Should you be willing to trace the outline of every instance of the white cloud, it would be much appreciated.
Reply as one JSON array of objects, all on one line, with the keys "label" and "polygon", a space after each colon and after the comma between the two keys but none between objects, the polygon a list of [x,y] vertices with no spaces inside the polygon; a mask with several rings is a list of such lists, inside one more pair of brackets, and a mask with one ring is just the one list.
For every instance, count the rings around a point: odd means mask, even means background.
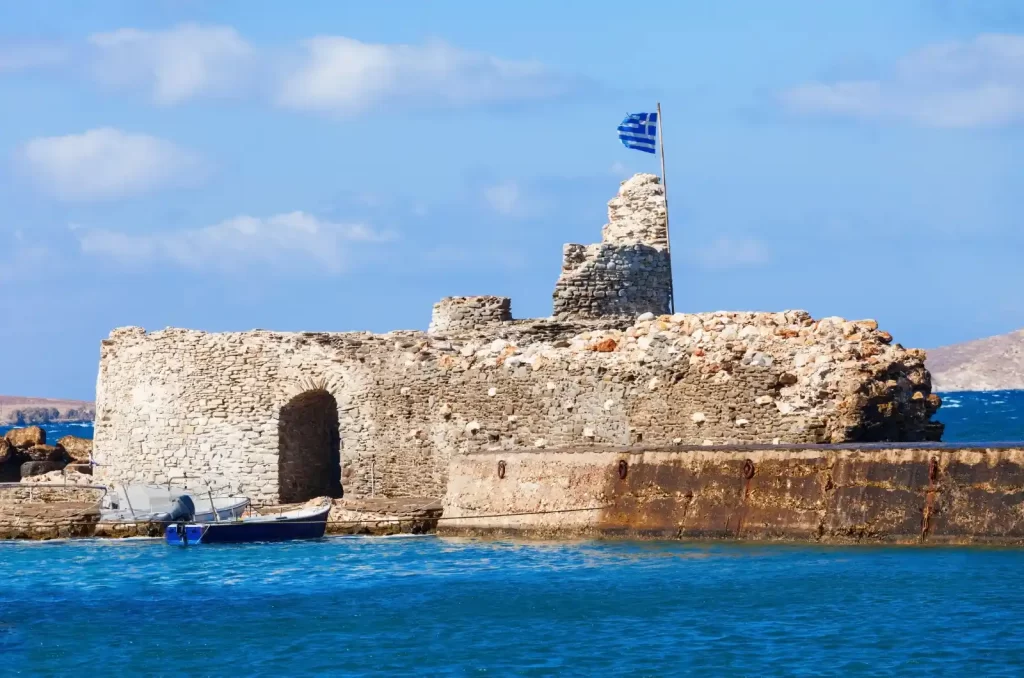
[{"label": "white cloud", "polygon": [[516,212],[521,205],[522,195],[519,187],[517,183],[513,181],[504,181],[495,185],[484,188],[483,194],[485,199],[490,207],[500,214],[508,216]]},{"label": "white cloud", "polygon": [[770,254],[767,248],[762,242],[747,238],[734,239],[726,237],[722,237],[705,246],[693,250],[697,261],[703,268],[710,270],[726,270],[759,266],[767,263],[770,259]]},{"label": "white cloud", "polygon": [[153,100],[160,104],[174,104],[199,96],[221,96],[237,93],[248,83],[254,63],[255,50],[231,27],[185,24],[167,30],[147,31],[128,28],[90,35],[89,41],[95,52],[95,60],[92,66],[93,73],[100,82],[113,87],[139,88],[149,91]]},{"label": "white cloud", "polygon": [[98,128],[79,134],[31,139],[19,150],[19,158],[41,190],[67,201],[85,201],[113,199],[149,192],[168,185],[177,185],[191,181],[203,167],[197,156],[165,140],[142,134],[133,134],[110,128]]},{"label": "white cloud", "polygon": [[[99,82],[109,87],[141,91],[159,105],[171,105],[202,97],[247,95],[270,97],[277,106],[351,116],[383,105],[402,106],[455,107],[501,102],[550,98],[568,93],[579,87],[580,80],[557,73],[537,61],[500,58],[489,54],[466,50],[435,39],[420,45],[363,42],[346,36],[322,35],[279,48],[266,49],[253,46],[232,27],[189,23],[162,30],[127,28],[89,35],[88,45],[31,45],[0,47],[0,71],[28,69],[63,62],[79,64]],[[76,52],[75,60],[68,57],[72,47]]]},{"label": "white cloud", "polygon": [[1003,125],[1024,122],[1024,35],[979,35],[970,41],[957,41],[927,46],[902,58],[888,77],[882,79],[809,83],[789,89],[782,94],[782,102],[790,109],[798,113],[834,115],[872,120],[883,119],[904,120],[924,126],[954,128]]},{"label": "white cloud", "polygon": [[68,51],[64,46],[52,43],[30,42],[21,42],[17,43],[0,43],[0,73],[51,67],[63,64],[68,58]]},{"label": "white cloud", "polygon": [[393,233],[376,231],[367,225],[327,222],[305,212],[298,211],[262,218],[242,215],[204,228],[179,231],[136,235],[106,230],[77,230],[82,252],[112,258],[128,264],[137,265],[162,262],[193,269],[239,270],[253,266],[268,266],[281,269],[309,270],[311,266],[320,272],[337,273],[344,270],[351,249],[361,244],[385,243],[397,238]]},{"label": "white cloud", "polygon": [[303,42],[305,54],[298,66],[290,71],[282,82],[278,96],[279,103],[285,107],[349,114],[357,113],[384,103],[423,103],[429,105],[459,106],[500,101],[543,98],[563,94],[571,88],[569,80],[552,72],[538,62],[505,60],[490,55],[463,50],[439,41],[418,45],[366,43],[342,36],[320,36]]},{"label": "white cloud", "polygon": [[610,173],[615,176],[621,177],[628,174],[629,171],[625,164],[619,161],[614,161],[609,170]]}]

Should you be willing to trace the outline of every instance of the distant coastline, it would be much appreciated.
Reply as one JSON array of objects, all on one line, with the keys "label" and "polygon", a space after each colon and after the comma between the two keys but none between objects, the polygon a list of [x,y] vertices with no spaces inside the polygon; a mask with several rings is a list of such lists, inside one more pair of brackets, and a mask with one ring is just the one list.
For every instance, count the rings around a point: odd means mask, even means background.
[{"label": "distant coastline", "polygon": [[93,420],[95,415],[95,407],[92,401],[68,400],[0,395],[0,425],[24,425]]},{"label": "distant coastline", "polygon": [[1010,333],[927,350],[926,368],[931,372],[933,389],[942,392],[1017,390],[1024,390],[1024,329]]}]

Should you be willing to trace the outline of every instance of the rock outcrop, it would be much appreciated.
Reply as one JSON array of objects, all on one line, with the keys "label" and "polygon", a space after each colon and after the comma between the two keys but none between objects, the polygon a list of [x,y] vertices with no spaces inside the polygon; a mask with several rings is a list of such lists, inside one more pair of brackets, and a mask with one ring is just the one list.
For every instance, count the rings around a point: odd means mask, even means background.
[{"label": "rock outcrop", "polygon": [[90,460],[93,448],[93,440],[70,435],[65,435],[56,442],[57,446],[65,451],[68,461],[83,464],[87,464]]},{"label": "rock outcrop", "polygon": [[92,449],[92,440],[69,435],[63,437],[54,445],[46,445],[46,431],[37,426],[12,429],[0,440],[0,482],[16,482],[21,479],[64,469],[67,464],[76,465],[75,471],[84,474],[91,474],[90,456]]},{"label": "rock outcrop", "polygon": [[5,439],[13,446],[19,449],[24,449],[36,445],[42,445],[46,443],[46,432],[38,426],[28,426],[30,427],[12,429],[5,434]]},{"label": "rock outcrop", "polygon": [[963,391],[1024,389],[1024,329],[1006,334],[928,350],[927,365],[932,374],[936,391]]}]

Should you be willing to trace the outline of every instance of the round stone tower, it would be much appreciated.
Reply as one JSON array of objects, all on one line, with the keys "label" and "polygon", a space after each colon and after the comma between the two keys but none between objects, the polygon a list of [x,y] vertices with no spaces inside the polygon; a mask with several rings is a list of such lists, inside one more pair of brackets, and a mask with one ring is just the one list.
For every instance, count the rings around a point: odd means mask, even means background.
[{"label": "round stone tower", "polygon": [[430,334],[464,331],[512,320],[510,298],[495,296],[454,296],[444,298],[433,306],[432,317],[428,330]]}]

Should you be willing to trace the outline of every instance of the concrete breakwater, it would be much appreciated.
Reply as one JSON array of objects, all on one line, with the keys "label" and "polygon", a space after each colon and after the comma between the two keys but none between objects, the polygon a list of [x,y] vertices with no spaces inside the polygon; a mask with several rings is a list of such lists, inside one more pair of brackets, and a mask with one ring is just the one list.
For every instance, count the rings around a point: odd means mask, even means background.
[{"label": "concrete breakwater", "polygon": [[660,448],[570,448],[559,450],[478,452],[453,458],[440,530],[443,534],[544,537],[615,537],[905,543],[980,543],[1024,545],[1024,445],[975,447],[934,444],[855,444]]}]

